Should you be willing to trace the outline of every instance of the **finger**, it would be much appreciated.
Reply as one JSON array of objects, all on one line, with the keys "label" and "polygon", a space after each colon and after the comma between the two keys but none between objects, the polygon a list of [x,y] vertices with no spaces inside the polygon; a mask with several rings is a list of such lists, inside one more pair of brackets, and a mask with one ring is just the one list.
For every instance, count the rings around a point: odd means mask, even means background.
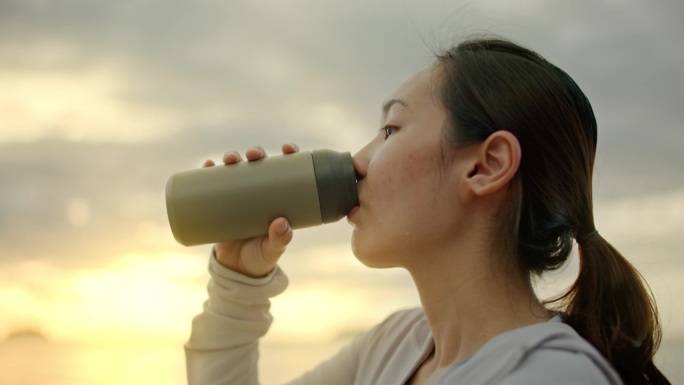
[{"label": "finger", "polygon": [[211,167],[215,166],[215,164],[213,160],[207,160],[203,163],[202,167]]},{"label": "finger", "polygon": [[287,219],[281,217],[273,221],[269,227],[268,237],[265,237],[262,244],[262,255],[267,262],[275,262],[282,255],[293,236],[293,232]]},{"label": "finger", "polygon": [[251,148],[245,153],[245,155],[248,161],[252,161],[261,159],[267,156],[264,149],[260,146],[256,146]]},{"label": "finger", "polygon": [[292,143],[286,143],[288,144],[283,144],[281,148],[283,154],[292,154],[298,152],[299,152],[299,148],[296,144]]},{"label": "finger", "polygon": [[224,164],[234,164],[240,162],[242,159],[239,153],[235,151],[231,151],[224,154],[223,159]]}]

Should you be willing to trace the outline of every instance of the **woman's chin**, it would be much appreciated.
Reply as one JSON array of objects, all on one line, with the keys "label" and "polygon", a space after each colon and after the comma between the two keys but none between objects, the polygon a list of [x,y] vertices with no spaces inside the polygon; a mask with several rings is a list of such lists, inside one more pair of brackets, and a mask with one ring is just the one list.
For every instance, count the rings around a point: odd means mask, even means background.
[{"label": "woman's chin", "polygon": [[371,242],[363,242],[359,234],[354,229],[351,242],[351,248],[354,255],[361,263],[367,267],[374,268],[389,268],[398,266],[391,257],[393,253],[385,249],[378,247],[377,242],[373,242],[373,240],[368,240]]}]

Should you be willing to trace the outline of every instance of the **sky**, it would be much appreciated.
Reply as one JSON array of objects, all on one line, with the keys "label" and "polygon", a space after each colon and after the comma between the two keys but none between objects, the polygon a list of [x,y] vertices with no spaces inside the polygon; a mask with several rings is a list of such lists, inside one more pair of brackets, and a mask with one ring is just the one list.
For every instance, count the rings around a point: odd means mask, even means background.
[{"label": "sky", "polygon": [[[273,154],[286,142],[298,143],[301,149],[327,148],[355,153],[378,131],[381,104],[399,84],[433,62],[432,50],[443,48],[470,34],[496,33],[534,49],[570,74],[587,94],[599,122],[598,153],[594,180],[596,228],[638,267],[651,286],[661,309],[666,338],[684,338],[684,312],[677,294],[684,292],[684,262],[679,241],[684,231],[684,128],[684,22],[683,1],[580,0],[567,2],[533,0],[447,1],[438,0],[360,1],[190,1],[0,0],[0,338],[18,329],[35,328],[58,341],[106,341],[137,338],[183,340],[188,336],[191,317],[200,311],[205,292],[209,246],[183,247],[174,241],[167,223],[164,198],[165,181],[174,173],[199,167],[205,159],[220,160],[223,153],[260,144]],[[332,339],[367,328],[400,308],[419,305],[418,298],[405,271],[367,269],[353,258],[349,246],[351,227],[344,222],[298,231],[282,266],[292,280],[288,291],[273,301],[274,325],[269,338],[286,341]],[[540,293],[552,294],[570,282],[576,262],[563,271],[539,282]]]}]

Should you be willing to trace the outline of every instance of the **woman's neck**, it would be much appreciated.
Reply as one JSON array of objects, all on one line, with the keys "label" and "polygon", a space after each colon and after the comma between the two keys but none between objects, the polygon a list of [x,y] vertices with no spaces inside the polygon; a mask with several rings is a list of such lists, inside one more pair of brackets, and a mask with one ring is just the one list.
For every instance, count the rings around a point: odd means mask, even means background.
[{"label": "woman's neck", "polygon": [[435,345],[435,350],[431,360],[435,369],[446,368],[471,356],[490,339],[505,332],[521,327],[545,321],[551,318],[551,313],[538,302],[527,276],[511,263],[502,262],[514,260],[512,256],[494,256],[491,252],[484,253],[460,246],[457,253],[446,253],[439,256],[425,256],[417,266],[407,268],[411,274],[417,287],[424,310],[432,331]]}]

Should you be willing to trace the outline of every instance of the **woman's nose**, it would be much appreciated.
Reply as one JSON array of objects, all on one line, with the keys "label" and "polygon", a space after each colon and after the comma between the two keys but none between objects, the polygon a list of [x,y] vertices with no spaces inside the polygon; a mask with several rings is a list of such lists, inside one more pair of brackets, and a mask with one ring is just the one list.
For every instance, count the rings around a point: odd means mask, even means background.
[{"label": "woman's nose", "polygon": [[366,177],[369,160],[369,145],[367,145],[355,154],[354,154],[352,159],[357,181],[359,181]]}]

